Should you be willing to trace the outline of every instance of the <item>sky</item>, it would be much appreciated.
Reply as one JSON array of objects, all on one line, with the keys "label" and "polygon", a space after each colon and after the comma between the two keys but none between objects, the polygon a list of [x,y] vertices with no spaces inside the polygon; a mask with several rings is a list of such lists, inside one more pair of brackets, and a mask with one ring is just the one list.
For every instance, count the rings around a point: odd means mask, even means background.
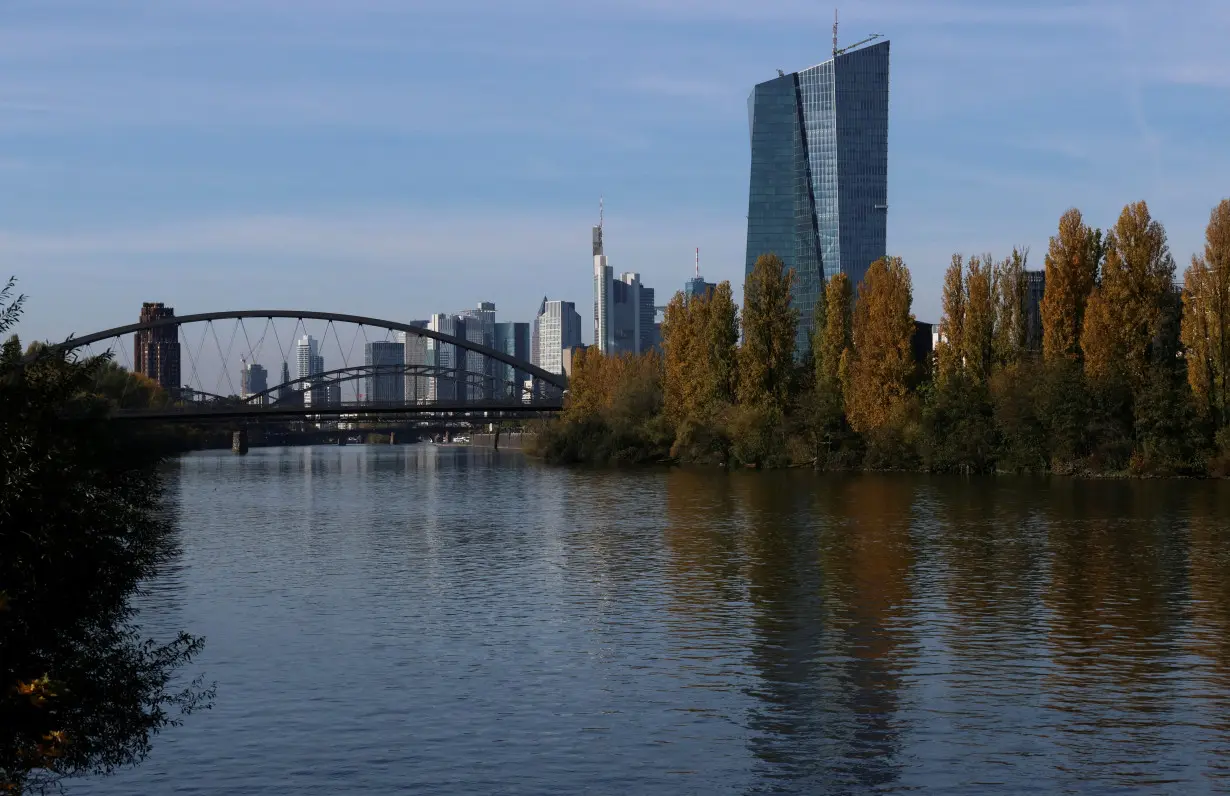
[{"label": "sky", "polygon": [[[62,339],[135,321],[141,301],[165,301],[182,314],[232,309],[278,308],[335,311],[404,321],[494,300],[500,320],[530,320],[543,296],[575,301],[583,318],[592,317],[591,229],[604,196],[606,248],[615,271],[638,271],[663,302],[692,275],[694,248],[706,278],[742,285],[749,160],[747,97],[754,84],[830,57],[833,8],[799,0],[192,0],[0,0],[0,268],[29,298],[19,332],[24,339]],[[1038,268],[1062,211],[1076,205],[1094,226],[1111,226],[1125,203],[1144,199],[1166,227],[1180,271],[1201,246],[1210,211],[1230,190],[1230,4],[1225,0],[988,2],[984,0],[864,0],[840,9],[842,43],[880,32],[891,41],[888,248],[912,269],[917,318],[937,320],[941,276],[953,252],[1007,254],[1014,245],[1028,246]]]}]

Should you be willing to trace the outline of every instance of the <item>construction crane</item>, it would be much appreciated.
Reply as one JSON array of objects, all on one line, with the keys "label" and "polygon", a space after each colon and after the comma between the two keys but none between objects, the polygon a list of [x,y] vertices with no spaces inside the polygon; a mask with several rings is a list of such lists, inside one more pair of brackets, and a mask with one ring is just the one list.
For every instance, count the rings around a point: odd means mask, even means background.
[{"label": "construction crane", "polygon": [[834,50],[834,57],[844,54],[858,47],[883,37],[883,34],[872,34],[872,35],[856,43],[843,48]]}]

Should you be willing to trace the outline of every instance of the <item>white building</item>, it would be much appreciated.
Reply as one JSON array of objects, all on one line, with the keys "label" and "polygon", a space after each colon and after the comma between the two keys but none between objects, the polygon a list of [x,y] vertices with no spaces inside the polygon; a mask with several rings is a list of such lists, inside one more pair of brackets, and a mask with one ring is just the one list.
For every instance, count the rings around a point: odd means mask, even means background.
[{"label": "white building", "polygon": [[[312,337],[306,334],[300,340],[297,346],[296,353],[299,379],[305,379],[324,373],[323,357],[319,355],[318,342]],[[318,406],[326,402],[327,396],[325,389],[321,386],[313,386],[305,382],[296,386],[301,391],[311,388],[311,394],[304,396],[306,406],[314,404]]]},{"label": "white building", "polygon": [[573,302],[558,300],[549,300],[544,297],[532,329],[531,351],[532,363],[549,372],[563,375],[563,349],[581,345],[581,319]]},{"label": "white building", "polygon": [[[402,332],[399,336],[404,346],[404,361],[407,366],[425,366],[429,364],[428,353],[428,338],[416,334]],[[410,403],[424,403],[428,398],[428,380],[425,376],[408,371],[405,377],[404,393],[406,401]],[[426,328],[430,322],[423,320],[410,321],[411,326]]]},{"label": "white building", "polygon": [[[427,359],[429,363],[442,369],[455,371],[459,364],[457,348],[454,344],[445,343],[429,338],[427,342]],[[433,377],[428,380],[427,397],[429,401],[454,401],[458,398],[455,376]],[[455,336],[459,325],[457,316],[445,313],[432,314],[427,327],[432,331]]]}]

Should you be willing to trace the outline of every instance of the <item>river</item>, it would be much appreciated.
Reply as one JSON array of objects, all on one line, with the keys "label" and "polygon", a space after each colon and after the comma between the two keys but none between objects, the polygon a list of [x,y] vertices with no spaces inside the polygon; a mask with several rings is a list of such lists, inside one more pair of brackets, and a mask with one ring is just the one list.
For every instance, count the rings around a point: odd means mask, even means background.
[{"label": "river", "polygon": [[1230,483],[1175,481],[1100,481],[683,470],[607,471],[550,468],[516,454],[416,445],[254,449],[247,457],[208,451],[173,463],[168,494],[183,552],[141,601],[142,621],[159,638],[183,629],[208,639],[190,673],[218,683],[215,707],[158,736],[145,764],[112,777],[71,782],[68,794],[551,794],[1230,793]]}]

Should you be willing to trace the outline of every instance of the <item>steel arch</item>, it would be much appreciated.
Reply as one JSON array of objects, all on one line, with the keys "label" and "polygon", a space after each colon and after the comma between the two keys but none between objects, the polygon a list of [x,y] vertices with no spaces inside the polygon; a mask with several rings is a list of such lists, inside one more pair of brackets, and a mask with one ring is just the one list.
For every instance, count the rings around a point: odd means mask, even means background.
[{"label": "steel arch", "polygon": [[247,318],[315,320],[368,326],[403,332],[432,339],[483,355],[508,365],[535,378],[564,390],[568,387],[567,377],[552,373],[493,348],[461,338],[405,323],[349,314],[298,310],[240,310],[204,313],[163,318],[116,327],[80,337],[72,337],[52,347],[64,350],[74,350],[84,346],[140,331],[167,326],[176,326],[192,323],[223,320],[238,320]]},{"label": "steel arch", "polygon": [[479,373],[458,368],[446,368],[438,366],[413,364],[409,365],[368,365],[343,367],[296,379],[269,387],[239,400],[244,403],[255,404],[262,397],[274,396],[282,389],[296,389],[299,385],[320,383],[326,385],[340,384],[363,379],[371,376],[416,377],[453,379],[460,383],[477,384],[487,381],[515,388],[516,394],[523,394],[525,390],[514,383]]}]

